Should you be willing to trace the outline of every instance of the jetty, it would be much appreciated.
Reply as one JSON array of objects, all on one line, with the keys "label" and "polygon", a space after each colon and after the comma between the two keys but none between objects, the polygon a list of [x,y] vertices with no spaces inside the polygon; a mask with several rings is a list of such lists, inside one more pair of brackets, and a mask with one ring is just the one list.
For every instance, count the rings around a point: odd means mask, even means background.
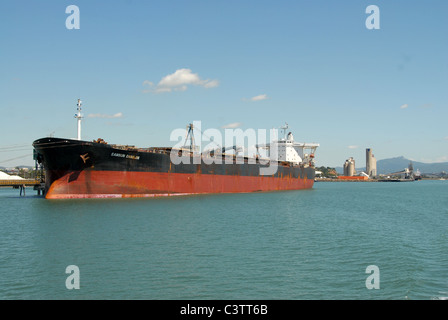
[{"label": "jetty", "polygon": [[18,180],[7,179],[3,180],[0,180],[0,187],[12,187],[16,189],[20,189],[20,195],[25,197],[25,193],[26,187],[33,187],[33,190],[36,190],[39,196],[44,193],[45,187],[45,183],[37,180],[31,179],[24,179]]}]

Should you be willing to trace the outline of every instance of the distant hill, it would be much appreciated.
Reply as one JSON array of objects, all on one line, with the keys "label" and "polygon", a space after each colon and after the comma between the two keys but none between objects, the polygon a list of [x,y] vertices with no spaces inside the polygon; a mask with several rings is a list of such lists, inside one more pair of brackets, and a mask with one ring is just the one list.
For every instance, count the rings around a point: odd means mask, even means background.
[{"label": "distant hill", "polygon": [[[408,167],[411,160],[405,158],[403,156],[399,157],[381,160],[377,161],[377,167],[378,173],[383,174],[400,171]],[[414,161],[412,161],[413,166],[415,171],[417,169],[422,173],[439,173],[443,171],[448,172],[448,162],[436,163],[425,163]]]},{"label": "distant hill", "polygon": [[[377,161],[377,168],[378,174],[386,174],[401,171],[409,166],[410,160],[402,156],[398,157],[380,160]],[[425,163],[413,161],[412,162],[414,170],[419,170],[422,174],[439,173],[443,171],[448,172],[448,162],[438,163]],[[336,171],[341,174],[343,173],[343,167],[337,167]],[[363,167],[361,168],[356,168],[356,172],[361,172],[367,169]]]}]

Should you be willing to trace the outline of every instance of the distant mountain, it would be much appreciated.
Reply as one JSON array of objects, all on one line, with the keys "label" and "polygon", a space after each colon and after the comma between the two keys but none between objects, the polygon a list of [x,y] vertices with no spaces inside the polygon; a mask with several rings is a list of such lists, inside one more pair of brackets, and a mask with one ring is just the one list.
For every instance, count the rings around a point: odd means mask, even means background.
[{"label": "distant mountain", "polygon": [[[384,174],[402,171],[403,170],[408,167],[411,161],[411,160],[404,158],[406,157],[400,156],[402,157],[398,157],[380,160],[377,161],[377,168],[378,174]],[[419,166],[417,169],[417,163],[412,162],[415,170],[419,169],[421,171]]]},{"label": "distant mountain", "polygon": [[379,174],[383,174],[401,171],[409,166],[409,163],[412,162],[414,170],[418,170],[422,173],[439,173],[443,171],[448,172],[448,162],[436,163],[425,163],[414,161],[412,161],[401,156],[402,157],[391,158],[377,161],[377,169]]},{"label": "distant mountain", "polygon": [[[438,163],[425,163],[413,161],[409,160],[402,156],[398,157],[380,160],[377,161],[377,168],[378,174],[385,174],[402,171],[409,166],[410,162],[412,162],[414,170],[419,170],[422,174],[439,173],[443,171],[448,172],[448,162]],[[365,172],[366,168],[362,167],[363,168],[356,168],[356,172]],[[343,167],[337,167],[336,171],[341,174],[343,173]]]}]

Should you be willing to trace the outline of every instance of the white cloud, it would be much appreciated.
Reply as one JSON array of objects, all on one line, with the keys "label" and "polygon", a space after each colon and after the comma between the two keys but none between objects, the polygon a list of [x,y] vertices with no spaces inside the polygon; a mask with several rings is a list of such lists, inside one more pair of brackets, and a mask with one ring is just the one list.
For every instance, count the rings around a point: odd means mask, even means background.
[{"label": "white cloud", "polygon": [[448,136],[447,136],[443,138],[445,139],[443,140],[448,140]]},{"label": "white cloud", "polygon": [[143,86],[145,86],[144,93],[152,92],[157,93],[169,92],[176,91],[184,91],[188,89],[188,85],[192,85],[201,86],[205,88],[211,88],[219,86],[219,81],[215,79],[214,80],[206,79],[201,79],[197,73],[192,73],[192,70],[184,68],[176,70],[174,73],[164,76],[156,86],[152,81],[146,80],[143,82]]},{"label": "white cloud", "polygon": [[217,87],[219,85],[219,81],[215,79],[216,80],[206,80],[206,82],[203,86],[206,88],[210,88]]},{"label": "white cloud", "polygon": [[351,145],[347,147],[350,149],[356,149],[359,147],[356,145]]},{"label": "white cloud", "polygon": [[222,129],[231,129],[240,127],[243,124],[239,122],[234,122],[236,123],[231,123],[221,126]]},{"label": "white cloud", "polygon": [[261,94],[250,98],[242,98],[242,101],[250,101],[254,102],[257,101],[266,100],[270,98],[266,95],[268,94]]},{"label": "white cloud", "polygon": [[260,95],[255,96],[249,99],[252,101],[259,101],[268,99],[268,98],[267,94],[262,94]]},{"label": "white cloud", "polygon": [[121,118],[123,117],[123,113],[120,112],[112,115],[104,114],[90,114],[86,117],[91,118],[109,118],[107,119],[116,118]]},{"label": "white cloud", "polygon": [[409,105],[408,104],[404,104],[400,106],[400,109],[405,109],[409,107]]}]

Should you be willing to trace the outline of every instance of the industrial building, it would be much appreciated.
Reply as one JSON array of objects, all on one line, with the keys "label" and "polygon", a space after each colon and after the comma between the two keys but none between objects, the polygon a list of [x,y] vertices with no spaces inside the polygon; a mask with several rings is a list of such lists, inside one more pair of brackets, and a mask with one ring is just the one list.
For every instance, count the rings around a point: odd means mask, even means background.
[{"label": "industrial building", "polygon": [[350,158],[346,160],[343,166],[343,175],[349,177],[350,177],[354,176],[356,172],[355,169],[355,161],[352,156]]},{"label": "industrial building", "polygon": [[366,151],[366,174],[371,178],[376,177],[377,175],[377,167],[376,160],[372,152],[371,148],[367,148]]}]

